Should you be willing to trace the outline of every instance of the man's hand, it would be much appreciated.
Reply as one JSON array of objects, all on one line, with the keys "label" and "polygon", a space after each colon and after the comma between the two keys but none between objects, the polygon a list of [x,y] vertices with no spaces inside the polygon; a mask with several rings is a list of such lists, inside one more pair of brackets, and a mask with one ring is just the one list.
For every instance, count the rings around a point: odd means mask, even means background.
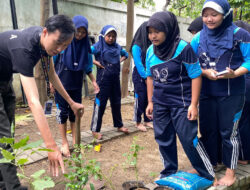
[{"label": "man's hand", "polygon": [[149,102],[147,107],[146,110],[146,116],[150,119],[152,120],[153,118],[153,103],[151,102]]},{"label": "man's hand", "polygon": [[78,110],[82,110],[80,112],[81,115],[80,116],[81,118],[84,112],[84,106],[81,104],[74,102],[70,105],[70,106],[75,115],[77,116],[78,112]]},{"label": "man's hand", "polygon": [[51,147],[47,147],[52,150],[54,151],[52,152],[48,152],[49,169],[53,176],[58,176],[59,172],[59,165],[61,168],[62,173],[66,172],[65,171],[64,165],[61,152],[59,150],[57,146],[55,145]]}]

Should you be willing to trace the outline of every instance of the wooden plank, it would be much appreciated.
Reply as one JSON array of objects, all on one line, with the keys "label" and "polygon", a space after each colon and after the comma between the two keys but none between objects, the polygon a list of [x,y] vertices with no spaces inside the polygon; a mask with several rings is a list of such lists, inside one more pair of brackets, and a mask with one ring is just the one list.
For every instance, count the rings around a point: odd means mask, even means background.
[{"label": "wooden plank", "polygon": [[249,184],[250,184],[250,170],[246,167],[244,166],[246,165],[243,165],[239,164],[238,167],[238,169],[236,169],[246,173],[245,177],[246,175],[246,183]]},{"label": "wooden plank", "polygon": [[243,172],[239,171],[241,170],[236,170],[235,172],[236,176],[239,181],[239,185],[237,186],[242,187],[246,184],[246,177]]}]

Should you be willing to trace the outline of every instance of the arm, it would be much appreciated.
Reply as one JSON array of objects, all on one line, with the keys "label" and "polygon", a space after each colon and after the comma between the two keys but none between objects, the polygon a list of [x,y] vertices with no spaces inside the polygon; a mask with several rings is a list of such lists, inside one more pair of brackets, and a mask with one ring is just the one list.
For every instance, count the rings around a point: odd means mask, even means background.
[{"label": "arm", "polygon": [[[102,65],[101,64],[99,61],[95,60],[93,60],[93,64],[94,64],[98,67],[102,69],[106,68]],[[91,54],[96,55],[97,54],[97,50],[93,47],[95,46],[91,46]]]},{"label": "arm", "polygon": [[240,48],[243,58],[244,61],[241,66],[237,69],[235,71],[229,68],[225,68],[230,72],[226,74],[225,74],[221,76],[218,76],[218,79],[221,79],[234,78],[238,77],[247,73],[250,72],[250,45],[249,41],[248,43],[241,42],[240,44]]},{"label": "arm", "polygon": [[[191,46],[195,54],[198,56],[198,50],[200,38],[200,32],[195,35],[190,43]],[[211,69],[202,69],[202,76],[203,76],[211,80],[217,80],[217,77],[215,75],[217,72],[215,70]]]},{"label": "arm", "polygon": [[86,64],[84,69],[92,83],[94,88],[94,93],[97,94],[100,90],[98,84],[97,84],[95,79],[92,73],[93,63],[92,55],[90,54],[88,54],[88,64]]},{"label": "arm", "polygon": [[84,109],[83,105],[75,102],[73,101],[64,88],[60,80],[55,72],[54,67],[52,61],[50,61],[50,62],[49,79],[53,86],[59,93],[68,103],[73,111],[75,115],[77,115],[77,111],[81,109],[82,110],[81,115],[82,116]]},{"label": "arm", "polygon": [[187,116],[189,120],[196,120],[198,116],[198,107],[197,109],[199,100],[201,86],[202,80],[201,76],[200,76],[196,78],[193,78],[192,81],[192,94],[191,103],[188,109],[188,114]]},{"label": "arm", "polygon": [[248,69],[244,68],[245,67],[240,67],[237,69],[235,71],[227,67],[226,70],[230,71],[229,72],[220,76],[217,76],[218,79],[225,79],[232,78],[236,78],[243,75],[248,73],[249,72]]},{"label": "arm", "polygon": [[147,76],[147,91],[148,101],[148,105],[146,109],[146,114],[149,119],[153,119],[152,112],[153,114],[153,104],[152,100],[153,92],[153,79],[150,75],[148,78]]},{"label": "arm", "polygon": [[122,62],[128,58],[124,56],[123,55],[120,59],[120,62]]},{"label": "arm", "polygon": [[93,64],[94,64],[98,67],[102,69],[106,68],[102,65],[101,64],[99,61],[93,60]]},{"label": "arm", "polygon": [[96,84],[96,80],[91,71],[88,75],[88,76],[92,83],[95,90],[94,91],[95,94],[99,93],[100,89],[97,83]]},{"label": "arm", "polygon": [[53,152],[48,152],[48,157],[50,164],[50,171],[52,171],[53,176],[58,176],[58,164],[60,165],[63,173],[64,173],[64,166],[61,154],[53,138],[47,121],[42,107],[40,103],[39,98],[38,92],[35,80],[33,77],[27,77],[23,75],[20,74],[21,81],[28,101],[28,103],[34,117],[36,123],[44,141],[47,148],[53,150]]},{"label": "arm", "polygon": [[187,51],[183,51],[182,56],[182,65],[183,63],[187,71],[188,75],[192,82],[191,83],[191,103],[188,109],[187,118],[190,120],[196,120],[198,116],[198,107],[197,109],[200,93],[202,79],[201,74],[202,76],[202,72],[197,55],[193,49],[194,48],[189,48],[189,46],[186,46],[187,49],[184,49]]},{"label": "arm", "polygon": [[127,50],[122,49],[121,50],[120,54],[121,54],[120,62],[122,62],[127,59],[129,55],[126,51]]},{"label": "arm", "polygon": [[133,45],[132,49],[132,53],[134,61],[136,67],[138,72],[143,79],[144,79],[148,78],[146,76],[146,71],[142,63],[141,56],[141,48],[137,45]]}]

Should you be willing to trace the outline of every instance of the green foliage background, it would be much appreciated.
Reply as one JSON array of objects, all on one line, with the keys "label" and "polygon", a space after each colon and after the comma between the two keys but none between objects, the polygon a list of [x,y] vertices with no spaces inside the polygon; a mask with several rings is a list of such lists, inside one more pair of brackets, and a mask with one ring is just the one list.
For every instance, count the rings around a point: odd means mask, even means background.
[{"label": "green foliage background", "polygon": [[[186,17],[195,18],[201,15],[201,12],[203,4],[206,1],[204,0],[191,0],[193,1],[187,0],[171,0],[169,11],[170,11],[174,13],[179,16]],[[248,0],[228,0],[231,6],[234,10],[234,20],[239,20],[250,21],[250,1]]]},{"label": "green foliage background", "polygon": [[[170,0],[170,3],[167,9],[168,10],[174,13],[178,16],[185,17],[195,18],[201,15],[202,6],[205,1],[206,0]],[[250,22],[250,0],[228,0],[231,6],[234,10],[234,20],[243,20],[249,22]],[[143,8],[152,8],[156,5],[155,4],[154,0],[137,0],[139,1],[134,4],[136,5]],[[121,3],[123,2],[127,3],[128,0],[111,0],[113,1]],[[163,0],[161,1],[165,1],[167,0]]]}]

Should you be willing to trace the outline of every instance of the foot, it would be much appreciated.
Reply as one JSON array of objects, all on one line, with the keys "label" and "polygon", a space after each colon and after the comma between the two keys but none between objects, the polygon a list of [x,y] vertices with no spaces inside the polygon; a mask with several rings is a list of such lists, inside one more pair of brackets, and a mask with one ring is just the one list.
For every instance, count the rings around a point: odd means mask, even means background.
[{"label": "foot", "polygon": [[127,128],[125,127],[120,127],[122,128],[118,128],[119,133],[120,132],[124,132],[122,133],[128,134],[129,132]]},{"label": "foot", "polygon": [[144,124],[146,127],[153,128],[153,126],[152,122],[145,122]]},{"label": "foot", "polygon": [[70,157],[70,153],[69,146],[68,144],[63,144],[61,148],[61,152],[64,157]]},{"label": "foot", "polygon": [[248,164],[248,160],[238,160],[238,163],[243,165],[247,165]]},{"label": "foot", "polygon": [[102,134],[98,132],[92,132],[93,138],[98,139],[96,140],[101,140],[102,138]]},{"label": "foot", "polygon": [[140,131],[146,132],[147,130],[145,126],[141,123],[137,123],[136,126]]},{"label": "foot", "polygon": [[218,186],[219,185],[218,182],[217,178],[215,178],[213,184],[213,186]]},{"label": "foot", "polygon": [[224,178],[223,176],[218,182],[219,185],[228,186],[229,186],[233,185],[236,180],[235,173],[235,171],[231,169],[227,168]]}]

